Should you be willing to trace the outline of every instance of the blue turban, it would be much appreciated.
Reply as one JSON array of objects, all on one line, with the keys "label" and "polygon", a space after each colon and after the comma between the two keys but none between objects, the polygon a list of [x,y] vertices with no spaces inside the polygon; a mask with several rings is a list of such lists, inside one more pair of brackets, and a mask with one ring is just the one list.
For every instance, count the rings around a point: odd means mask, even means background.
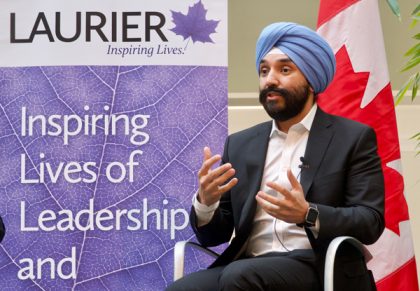
[{"label": "blue turban", "polygon": [[259,37],[256,47],[256,67],[258,73],[261,60],[273,47],[277,47],[288,56],[304,75],[313,89],[315,94],[323,92],[332,80],[334,76],[336,64],[334,54],[331,48],[325,40],[314,31],[304,26],[288,22],[280,22],[271,24],[264,28]]}]

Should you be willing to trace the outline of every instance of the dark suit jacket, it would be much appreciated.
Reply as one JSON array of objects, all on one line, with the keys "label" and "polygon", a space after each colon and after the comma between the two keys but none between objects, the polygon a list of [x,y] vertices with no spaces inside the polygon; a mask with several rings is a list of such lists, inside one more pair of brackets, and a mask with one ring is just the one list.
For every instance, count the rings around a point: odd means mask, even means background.
[{"label": "dark suit jacket", "polygon": [[5,234],[5,228],[1,218],[0,216],[0,242],[1,242]]},{"label": "dark suit jacket", "polygon": [[[342,235],[353,236],[365,244],[372,244],[379,238],[384,228],[384,183],[380,159],[377,153],[376,137],[374,131],[366,125],[340,117],[327,114],[318,108],[309,135],[304,158],[309,167],[302,170],[300,179],[307,201],[318,204],[320,227],[318,237],[314,238],[311,232],[306,229],[309,239],[316,256],[321,278],[326,250],[331,240]],[[195,211],[191,210],[191,224],[200,243],[206,246],[215,246],[230,240],[234,228],[235,237],[229,246],[211,266],[225,265],[235,259],[250,234],[256,208],[255,196],[260,188],[272,122],[266,122],[229,136],[226,142],[222,162],[230,162],[236,170],[238,184],[222,196],[219,207],[208,224],[197,229]]]}]

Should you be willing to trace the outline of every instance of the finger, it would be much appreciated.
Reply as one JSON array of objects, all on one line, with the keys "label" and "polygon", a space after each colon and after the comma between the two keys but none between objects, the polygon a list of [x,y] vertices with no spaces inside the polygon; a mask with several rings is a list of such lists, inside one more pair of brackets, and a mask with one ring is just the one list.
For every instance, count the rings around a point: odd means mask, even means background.
[{"label": "finger", "polygon": [[277,198],[279,197],[275,197],[272,195],[270,195],[262,191],[259,191],[257,194],[257,196],[271,203],[271,204],[278,205],[281,199]]},{"label": "finger", "polygon": [[217,168],[209,174],[200,177],[199,181],[201,186],[207,189],[217,188],[219,186],[223,184],[230,178],[235,174],[235,170],[231,168],[231,164],[225,164]]},{"label": "finger", "polygon": [[222,186],[221,186],[218,188],[219,194],[222,194],[229,191],[238,183],[238,179],[236,178],[234,178],[231,180],[226,184]]},{"label": "finger", "polygon": [[210,158],[204,161],[201,168],[200,169],[198,173],[199,177],[206,175],[207,175],[211,167],[221,159],[221,156],[219,155],[215,155]]},{"label": "finger", "polygon": [[204,146],[203,152],[203,156],[204,156],[203,160],[205,161],[211,158],[211,152],[210,148],[206,146],[205,148]]},{"label": "finger", "polygon": [[287,176],[290,182],[293,189],[297,189],[300,190],[302,189],[301,185],[294,175],[293,174],[290,168],[287,171]]},{"label": "finger", "polygon": [[[222,176],[231,169],[232,169],[232,166],[229,162],[218,167],[213,170],[207,175],[209,180],[213,181],[217,179]],[[218,186],[224,183],[227,179],[226,178],[223,182],[219,182],[218,185]]]},{"label": "finger", "polygon": [[266,185],[276,191],[280,193],[287,199],[289,199],[293,197],[293,196],[289,190],[276,183],[272,182],[268,182]]},{"label": "finger", "polygon": [[[233,177],[234,174],[235,176],[235,169],[231,168],[229,168],[224,171],[225,172],[219,173],[222,174],[211,178],[213,182],[212,183],[218,187],[226,183],[226,181]],[[212,173],[208,175],[209,177],[213,176],[213,172],[210,172]]]},{"label": "finger", "polygon": [[279,210],[279,206],[275,205],[263,198],[258,194],[257,193],[256,199],[259,204],[268,214],[273,215],[274,212]]},{"label": "finger", "polygon": [[218,167],[214,170],[209,173],[209,174],[199,177],[199,182],[201,186],[207,190],[215,189],[216,188],[223,184],[230,178],[235,174],[235,171],[230,163],[228,163]]}]

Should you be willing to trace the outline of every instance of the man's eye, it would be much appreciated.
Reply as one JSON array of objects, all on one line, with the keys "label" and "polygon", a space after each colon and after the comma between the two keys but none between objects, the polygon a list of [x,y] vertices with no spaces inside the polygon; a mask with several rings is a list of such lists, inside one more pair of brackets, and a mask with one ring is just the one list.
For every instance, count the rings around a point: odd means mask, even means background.
[{"label": "man's eye", "polygon": [[260,75],[266,75],[268,73],[268,69],[266,68],[261,68],[260,71]]},{"label": "man's eye", "polygon": [[283,67],[281,70],[282,73],[290,73],[290,71],[291,71],[289,67]]}]

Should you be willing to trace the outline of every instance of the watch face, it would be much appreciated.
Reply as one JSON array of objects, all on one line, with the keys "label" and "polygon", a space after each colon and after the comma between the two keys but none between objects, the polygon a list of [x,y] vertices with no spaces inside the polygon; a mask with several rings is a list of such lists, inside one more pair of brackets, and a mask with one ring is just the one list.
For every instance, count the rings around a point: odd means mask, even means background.
[{"label": "watch face", "polygon": [[311,206],[310,206],[308,210],[307,217],[306,216],[306,221],[308,224],[315,225],[315,223],[317,219],[318,215],[318,211],[315,207]]}]

